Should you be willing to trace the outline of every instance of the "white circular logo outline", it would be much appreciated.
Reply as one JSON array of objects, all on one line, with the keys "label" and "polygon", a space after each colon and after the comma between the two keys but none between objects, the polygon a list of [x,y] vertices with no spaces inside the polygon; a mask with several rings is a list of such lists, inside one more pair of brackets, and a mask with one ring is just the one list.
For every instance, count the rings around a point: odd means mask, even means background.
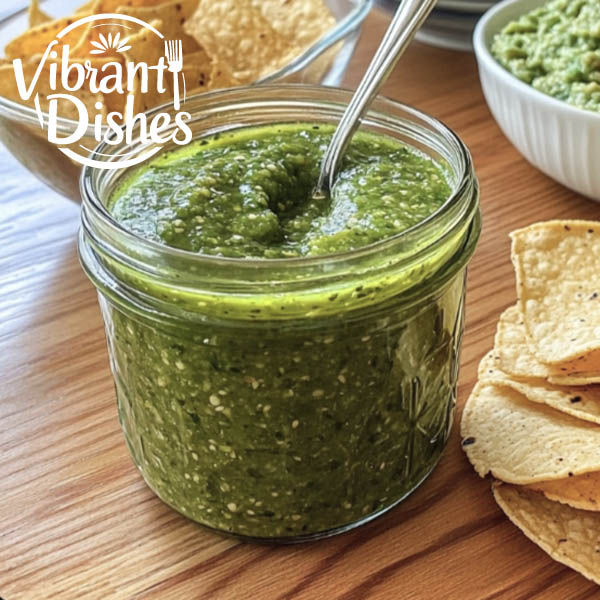
[{"label": "white circular logo outline", "polygon": [[[90,166],[101,169],[109,169],[126,168],[140,163],[154,155],[162,149],[159,145],[135,158],[123,161],[119,161],[113,162],[96,160],[89,157],[84,157],[69,148],[58,148],[61,152],[74,161],[85,166]],[[148,23],[138,18],[126,14],[112,13],[103,13],[85,16],[79,19],[70,24],[58,33],[54,38],[61,39],[71,31],[87,23],[112,19],[122,20],[135,23],[151,31],[161,39],[164,40],[165,36],[158,30]],[[43,128],[43,120],[39,103],[38,96],[36,93],[36,110]],[[184,79],[184,90],[185,88],[185,77]]]}]

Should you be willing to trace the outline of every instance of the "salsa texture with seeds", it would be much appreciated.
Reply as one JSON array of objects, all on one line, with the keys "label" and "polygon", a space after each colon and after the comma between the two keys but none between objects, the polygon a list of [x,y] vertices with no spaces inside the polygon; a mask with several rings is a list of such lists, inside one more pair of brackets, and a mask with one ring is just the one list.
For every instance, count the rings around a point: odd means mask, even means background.
[{"label": "salsa texture with seeds", "polygon": [[[426,282],[432,268],[421,263],[414,267],[413,301],[407,302],[375,285],[341,284],[335,292],[316,290],[310,313],[290,310],[289,301],[301,302],[295,294],[274,294],[251,310],[231,309],[238,297],[192,303],[199,295],[160,297],[171,305],[169,312],[185,311],[181,319],[161,314],[151,319],[100,298],[106,318],[121,421],[130,451],[150,487],[168,504],[195,521],[218,530],[255,538],[294,538],[319,535],[369,519],[397,503],[421,482],[439,459],[450,429],[458,368],[458,347],[462,330],[464,275],[458,275],[438,289]],[[109,208],[124,227],[150,240],[195,252],[232,257],[276,258],[319,255],[349,250],[389,237],[423,220],[443,204],[451,192],[442,169],[426,157],[387,138],[361,134],[354,138],[331,198],[313,201],[311,193],[331,129],[304,124],[244,130],[207,139],[155,160],[133,174],[115,194]],[[131,284],[151,298],[158,295],[140,275]]]},{"label": "salsa texture with seeds", "polygon": [[444,447],[452,421],[463,310],[462,302],[463,280],[461,276],[434,302],[408,310],[389,310],[385,318],[366,317],[354,325],[335,318],[315,329],[299,330],[287,325],[265,326],[258,330],[194,323],[186,327],[142,321],[106,304],[113,325],[112,364],[116,375],[119,415],[131,454],[150,487],[169,505],[197,522],[222,531],[255,538],[291,538],[315,535],[360,522],[390,508],[414,489],[435,465]]},{"label": "salsa texture with seeds", "polygon": [[442,168],[426,156],[387,137],[358,132],[347,152],[331,196],[314,198],[313,192],[318,176],[321,159],[333,132],[330,126],[300,124],[243,129],[200,140],[183,149],[161,156],[131,175],[116,192],[110,203],[111,213],[124,227],[141,236],[174,247],[199,253],[231,257],[281,258],[322,255],[356,249],[395,235],[424,220],[444,204],[452,192]]}]

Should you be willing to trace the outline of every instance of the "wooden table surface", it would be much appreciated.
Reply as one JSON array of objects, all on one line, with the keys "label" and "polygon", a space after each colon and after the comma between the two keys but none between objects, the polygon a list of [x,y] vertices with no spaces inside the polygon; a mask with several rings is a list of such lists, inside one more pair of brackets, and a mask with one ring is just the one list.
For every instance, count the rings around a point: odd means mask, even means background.
[{"label": "wooden table surface", "polygon": [[[366,527],[326,541],[292,547],[255,546],[221,538],[198,527],[162,504],[145,485],[128,456],[118,422],[113,387],[95,291],[78,264],[75,245],[79,207],[46,190],[2,149],[0,161],[0,595],[5,600],[76,600],[185,599],[235,600],[484,599],[579,599],[600,597],[596,586],[562,565],[553,562],[510,524],[493,502],[488,482],[477,478],[460,449],[456,425],[441,463],[428,481],[400,507]],[[470,147],[481,184],[484,225],[481,241],[470,268],[466,330],[462,358],[459,411],[474,382],[478,360],[491,346],[497,317],[515,298],[507,232],[537,220],[556,218],[600,218],[600,207],[558,185],[535,170],[512,147],[495,124],[483,101],[473,55],[433,49],[415,42],[389,81],[384,93],[417,106],[451,125]],[[356,85],[388,19],[377,11],[370,16],[346,83]]]}]

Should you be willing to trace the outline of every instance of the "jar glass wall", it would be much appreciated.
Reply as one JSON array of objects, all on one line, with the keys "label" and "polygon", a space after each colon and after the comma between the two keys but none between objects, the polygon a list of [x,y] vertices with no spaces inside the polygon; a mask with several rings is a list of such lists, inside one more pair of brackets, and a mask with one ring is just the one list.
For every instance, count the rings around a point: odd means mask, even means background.
[{"label": "jar glass wall", "polygon": [[[364,122],[363,129],[397,138],[431,156],[446,168],[454,193],[441,209],[418,226],[386,240],[349,253],[298,259],[230,259],[198,255],[143,240],[124,230],[110,215],[105,205],[123,173],[86,169],[82,179],[84,202],[79,248],[83,266],[98,289],[117,392],[120,419],[131,454],[149,486],[169,505],[201,524],[226,533],[257,539],[284,541],[311,539],[346,530],[375,517],[404,499],[433,469],[445,445],[452,422],[463,323],[466,267],[479,235],[478,188],[468,153],[458,138],[440,123],[409,108],[381,98]],[[289,122],[336,123],[349,97],[349,92],[308,86],[269,86],[225,91],[197,97],[187,104],[195,137],[246,126]],[[149,150],[147,145],[136,143],[126,149],[131,154]],[[124,149],[113,146],[98,149],[106,156]]]}]

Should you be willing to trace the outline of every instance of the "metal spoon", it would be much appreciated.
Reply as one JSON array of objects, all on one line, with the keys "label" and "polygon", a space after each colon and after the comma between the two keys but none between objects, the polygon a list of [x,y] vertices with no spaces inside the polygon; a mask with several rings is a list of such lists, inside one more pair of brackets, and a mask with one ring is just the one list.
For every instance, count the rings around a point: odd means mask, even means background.
[{"label": "metal spoon", "polygon": [[341,119],[323,158],[318,182],[314,194],[316,196],[325,196],[333,187],[340,161],[348,146],[365,113],[417,32],[438,0],[403,0],[390,24],[378,49]]}]

